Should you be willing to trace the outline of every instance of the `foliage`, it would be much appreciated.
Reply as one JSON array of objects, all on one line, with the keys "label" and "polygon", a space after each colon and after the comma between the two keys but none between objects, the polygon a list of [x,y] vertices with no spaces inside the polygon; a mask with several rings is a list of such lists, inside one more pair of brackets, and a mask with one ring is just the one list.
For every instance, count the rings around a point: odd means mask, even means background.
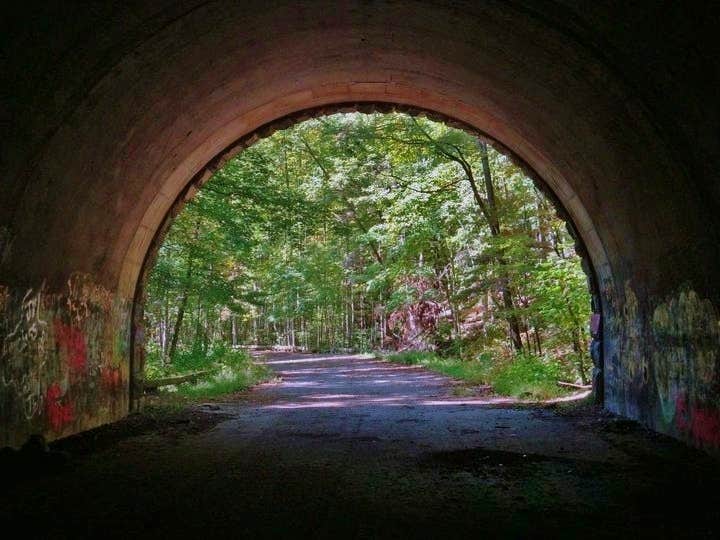
[{"label": "foliage", "polygon": [[512,161],[466,132],[435,122],[402,114],[352,114],[333,115],[303,122],[257,142],[222,167],[179,214],[165,238],[147,286],[146,318],[149,373],[182,372],[215,363],[228,345],[277,345],[308,350],[425,350],[465,361],[489,355],[492,364],[506,364],[518,355],[554,358],[573,373],[568,378],[585,381],[589,374],[587,323],[591,308],[585,277],[572,247],[573,242],[550,203]]},{"label": "foliage", "polygon": [[424,351],[408,351],[384,356],[383,358],[396,363],[421,366],[471,385],[490,385],[495,393],[522,399],[543,400],[566,394],[569,392],[558,385],[556,381],[568,379],[568,366],[556,359],[549,359],[527,354],[519,355],[508,361],[497,361],[487,353],[473,360],[466,360],[450,357],[442,357],[435,353]]},{"label": "foliage", "polygon": [[503,363],[496,367],[492,377],[493,388],[498,394],[527,399],[543,400],[562,395],[568,393],[557,385],[557,381],[567,379],[567,370],[559,362],[532,355],[519,355],[510,362]]},{"label": "foliage", "polygon": [[194,399],[203,399],[216,397],[241,391],[261,382],[273,379],[273,373],[268,367],[262,364],[248,363],[242,367],[238,366],[232,367],[224,366],[209,378],[194,384],[184,383],[178,387],[178,393],[183,396]]},{"label": "foliage", "polygon": [[220,348],[211,355],[202,358],[197,355],[182,355],[186,360],[185,364],[178,365],[174,368],[177,372],[196,371],[202,369],[210,371],[209,375],[197,382],[191,383],[187,382],[161,391],[166,392],[177,392],[178,395],[191,400],[210,398],[244,390],[258,383],[272,379],[273,373],[271,369],[264,364],[253,361],[252,357],[245,351],[235,351]]},{"label": "foliage", "polygon": [[471,362],[451,357],[442,357],[433,352],[423,351],[407,351],[399,353],[383,356],[386,359],[392,362],[410,365],[416,365],[474,385],[488,384],[492,383],[492,372],[493,366],[492,359],[487,355]]}]

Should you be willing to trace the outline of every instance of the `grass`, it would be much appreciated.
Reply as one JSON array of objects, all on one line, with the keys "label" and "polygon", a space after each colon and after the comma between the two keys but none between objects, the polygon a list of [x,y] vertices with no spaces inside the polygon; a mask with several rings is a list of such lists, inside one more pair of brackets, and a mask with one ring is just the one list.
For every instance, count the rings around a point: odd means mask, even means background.
[{"label": "grass", "polygon": [[239,369],[235,369],[224,366],[209,378],[193,384],[185,383],[178,386],[177,392],[181,395],[194,400],[200,399],[215,398],[245,390],[256,384],[273,379],[273,370],[262,364],[250,363]]},{"label": "grass", "polygon": [[[201,360],[186,361],[181,362],[170,373],[175,374],[181,374],[185,371],[210,370],[209,374],[201,380],[192,383],[188,382],[177,385],[162,387],[158,392],[159,399],[151,399],[152,406],[164,408],[180,407],[184,404],[195,401],[216,399],[245,390],[259,383],[274,379],[274,373],[268,366],[254,361],[246,351],[235,351],[224,349]],[[165,370],[162,375],[167,374],[169,370]]]},{"label": "grass", "polygon": [[383,358],[392,362],[408,365],[416,365],[424,367],[430,370],[468,383],[472,385],[488,384],[489,374],[491,367],[490,363],[482,360],[474,361],[465,361],[455,358],[443,358],[432,352],[410,351],[383,356]]},{"label": "grass", "polygon": [[445,358],[431,352],[407,351],[382,357],[386,360],[407,365],[416,365],[461,381],[466,384],[453,390],[453,394],[460,396],[467,396],[473,393],[469,386],[491,385],[495,393],[499,395],[532,400],[545,400],[569,394],[569,391],[557,385],[557,381],[563,379],[563,367],[556,361],[531,355],[519,355],[509,360],[494,361],[490,355],[484,354],[477,359],[465,360],[451,357]]},{"label": "grass", "polygon": [[562,380],[562,371],[559,364],[536,356],[520,355],[501,365],[494,373],[492,383],[495,390],[499,394],[522,398],[543,400],[569,394],[570,393],[557,385],[557,381]]}]

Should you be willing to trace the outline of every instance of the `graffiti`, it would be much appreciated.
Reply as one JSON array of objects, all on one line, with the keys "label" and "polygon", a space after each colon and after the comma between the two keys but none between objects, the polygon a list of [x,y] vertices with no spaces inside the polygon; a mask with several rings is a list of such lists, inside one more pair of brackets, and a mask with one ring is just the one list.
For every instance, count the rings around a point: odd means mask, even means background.
[{"label": "graffiti", "polygon": [[660,352],[656,350],[653,354],[652,358],[653,362],[654,380],[658,396],[658,401],[661,417],[661,421],[666,425],[671,425],[676,415],[676,407],[686,379],[686,366],[682,352],[665,350]]},{"label": "graffiti", "polygon": [[41,413],[44,401],[44,396],[42,391],[40,378],[32,377],[28,374],[23,375],[21,379],[17,380],[9,379],[4,373],[0,380],[1,389],[0,394],[6,394],[11,393],[17,396],[18,407],[21,412],[24,419],[29,420]]},{"label": "graffiti", "polygon": [[21,444],[31,433],[42,433],[51,439],[61,433],[65,434],[120,418],[127,410],[127,385],[129,365],[130,321],[130,303],[93,282],[88,276],[76,274],[66,283],[67,289],[57,292],[49,291],[44,284],[35,289],[22,289],[0,286],[0,404],[0,423],[8,428],[0,431],[0,446]]},{"label": "graffiti", "polygon": [[65,353],[67,358],[67,364],[73,374],[76,375],[85,371],[87,362],[87,358],[85,338],[82,332],[79,330],[56,320],[54,326],[56,342]]},{"label": "graffiti", "polygon": [[39,291],[27,290],[21,301],[20,314],[16,319],[13,327],[8,330],[3,341],[3,357],[16,357],[31,354],[35,356],[42,355],[48,326],[47,321],[42,317],[43,297],[43,287]]},{"label": "graffiti", "polygon": [[[699,397],[706,400],[712,392],[712,386],[718,377],[718,348],[720,344],[720,318],[709,300],[703,300],[692,290],[682,292],[677,296],[657,306],[653,313],[652,325],[655,342],[671,354],[674,365],[684,364],[684,375],[693,382],[697,390],[703,393]],[[658,374],[663,377],[664,372]]]},{"label": "graffiti", "polygon": [[66,425],[72,423],[74,419],[74,408],[72,403],[63,403],[64,399],[63,393],[59,384],[54,383],[47,389],[46,396],[46,410],[48,422],[52,430],[58,433],[61,432]]},{"label": "graffiti", "polygon": [[[15,409],[20,418],[27,420],[42,413],[44,397],[41,381],[46,368],[46,358],[48,330],[47,318],[44,314],[45,300],[44,286],[37,290],[13,291],[5,286],[2,291],[2,307],[0,323],[0,378],[3,394],[15,395]],[[13,304],[19,307],[12,313]]]},{"label": "graffiti", "polygon": [[677,398],[676,410],[677,414],[676,419],[677,428],[682,432],[687,434],[696,442],[702,445],[708,445],[714,447],[720,447],[720,411],[716,408],[702,407],[691,407],[687,401],[686,396],[682,395]]},{"label": "graffiti", "polygon": [[720,447],[720,405],[716,391],[718,384],[718,348],[720,344],[720,318],[710,301],[702,298],[693,290],[687,289],[661,303],[654,309],[652,319],[652,331],[655,347],[653,357],[654,379],[661,419],[663,427],[676,430],[698,444]]},{"label": "graffiti", "polygon": [[648,380],[648,361],[643,349],[644,340],[643,323],[639,311],[637,298],[629,283],[625,283],[625,302],[623,308],[623,341],[624,377],[630,391],[646,384]]},{"label": "graffiti", "polygon": [[110,292],[94,283],[91,277],[85,274],[76,273],[71,276],[67,283],[68,292],[66,298],[67,312],[71,321],[78,326],[82,326],[85,321],[92,316],[95,311],[100,310],[106,313],[110,312],[113,301],[113,297]]},{"label": "graffiti", "polygon": [[20,386],[21,390],[20,394],[22,397],[22,409],[25,419],[31,419],[42,411],[44,400],[41,387],[41,382],[39,378],[33,378],[25,375]]},{"label": "graffiti", "polygon": [[606,405],[610,410],[642,421],[654,428],[714,451],[720,449],[720,321],[717,309],[709,299],[704,298],[688,286],[660,299],[638,295],[628,281],[622,289],[616,289],[609,280],[602,283]]},{"label": "graffiti", "polygon": [[122,374],[120,369],[116,367],[103,367],[101,370],[101,379],[102,385],[105,390],[113,392],[116,391],[122,387]]}]

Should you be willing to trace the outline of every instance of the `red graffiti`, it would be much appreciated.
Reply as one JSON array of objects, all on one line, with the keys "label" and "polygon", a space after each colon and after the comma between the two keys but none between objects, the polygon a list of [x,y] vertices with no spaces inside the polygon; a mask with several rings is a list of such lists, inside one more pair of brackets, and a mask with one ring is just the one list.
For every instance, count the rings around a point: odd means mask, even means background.
[{"label": "red graffiti", "polygon": [[122,382],[122,376],[119,368],[113,367],[101,367],[101,382],[103,387],[108,390],[116,390],[121,386]]},{"label": "red graffiti", "polygon": [[87,353],[85,340],[83,334],[80,330],[56,320],[54,325],[56,340],[59,346],[66,351],[67,357],[67,363],[73,373],[80,373],[85,371],[87,360]]},{"label": "red graffiti", "polygon": [[680,395],[676,401],[676,423],[679,430],[690,434],[696,441],[716,447],[720,447],[720,413],[717,409],[704,407],[695,407],[691,410],[684,395]]},{"label": "red graffiti", "polygon": [[47,416],[51,427],[55,432],[60,432],[66,424],[71,423],[74,419],[74,408],[72,403],[62,403],[62,390],[58,384],[54,383],[47,389],[46,396],[46,408]]}]

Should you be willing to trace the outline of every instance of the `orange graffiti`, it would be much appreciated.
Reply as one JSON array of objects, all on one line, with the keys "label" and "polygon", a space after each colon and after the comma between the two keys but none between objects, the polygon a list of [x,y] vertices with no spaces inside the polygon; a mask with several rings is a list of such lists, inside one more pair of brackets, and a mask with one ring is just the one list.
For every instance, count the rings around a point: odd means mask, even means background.
[{"label": "orange graffiti", "polygon": [[113,367],[102,367],[101,370],[101,379],[103,387],[109,390],[115,390],[121,385],[122,381],[122,376],[119,368]]}]

